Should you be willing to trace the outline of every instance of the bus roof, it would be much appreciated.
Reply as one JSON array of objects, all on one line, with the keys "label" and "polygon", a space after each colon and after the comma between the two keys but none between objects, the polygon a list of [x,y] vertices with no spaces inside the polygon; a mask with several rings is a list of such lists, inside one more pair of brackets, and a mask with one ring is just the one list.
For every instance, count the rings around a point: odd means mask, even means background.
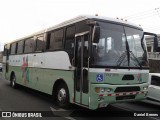
[{"label": "bus roof", "polygon": [[16,42],[16,41],[25,39],[31,37],[41,34],[46,32],[51,31],[55,29],[63,27],[68,25],[73,24],[77,22],[78,22],[89,19],[104,20],[117,23],[122,24],[129,25],[137,28],[142,29],[141,27],[137,25],[130,22],[128,22],[124,20],[119,19],[115,19],[107,17],[99,16],[84,15],[79,15],[81,16],[78,16],[74,18],[61,23],[46,29],[42,30],[38,32],[35,32],[35,33],[24,37],[19,39],[17,39],[11,42],[12,44],[12,42]]},{"label": "bus roof", "polygon": [[83,15],[79,16],[78,16],[74,18],[64,22],[52,27],[48,28],[47,31],[53,30],[57,28],[65,26],[71,24],[81,21],[88,19],[91,19],[104,20],[117,23],[124,24],[139,28],[139,29],[143,29],[141,27],[137,25],[130,22],[128,22],[124,20],[111,18],[107,17],[99,16]]}]

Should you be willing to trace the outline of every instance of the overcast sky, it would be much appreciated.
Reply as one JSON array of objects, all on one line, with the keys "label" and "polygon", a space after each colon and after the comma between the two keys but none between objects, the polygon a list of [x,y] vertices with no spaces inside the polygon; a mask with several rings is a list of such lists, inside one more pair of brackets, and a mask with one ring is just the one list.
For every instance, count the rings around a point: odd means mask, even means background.
[{"label": "overcast sky", "polygon": [[10,41],[20,38],[38,31],[55,25],[56,24],[77,16],[81,14],[95,15],[96,14],[103,16],[116,18],[116,17],[129,19],[127,20],[129,21],[138,24],[140,24],[144,29],[146,31],[152,32],[160,34],[160,0],[0,0],[0,51],[3,50],[3,44]]}]

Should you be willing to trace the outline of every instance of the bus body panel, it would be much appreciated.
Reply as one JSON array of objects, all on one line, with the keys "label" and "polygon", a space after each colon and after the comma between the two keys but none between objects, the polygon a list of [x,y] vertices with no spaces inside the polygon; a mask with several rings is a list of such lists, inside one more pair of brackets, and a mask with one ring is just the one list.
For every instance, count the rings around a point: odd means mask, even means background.
[{"label": "bus body panel", "polygon": [[[16,83],[30,88],[35,89],[42,92],[52,95],[52,92],[54,84],[58,79],[63,79],[66,83],[69,90],[70,96],[70,101],[73,102],[73,93],[74,95],[73,86],[74,88],[73,81],[73,75],[74,71],[69,69],[70,64],[68,56],[64,51],[60,51],[62,52],[52,52],[29,54],[22,55],[10,56],[9,65],[9,77],[13,71],[14,72],[16,77]],[[58,69],[58,65],[61,65],[61,69]],[[58,59],[57,54],[61,54],[59,58]],[[44,60],[42,57],[39,56],[44,56]],[[66,60],[67,58],[68,62]]]},{"label": "bus body panel", "polygon": [[[105,71],[105,69],[91,68],[89,73],[90,89],[90,97],[89,108],[91,109],[95,109],[103,107],[105,107],[109,104],[117,102],[132,101],[137,100],[141,100],[145,98],[148,91],[147,90],[146,88],[144,91],[144,87],[147,88],[149,84],[145,81],[148,81],[149,77],[149,70],[122,70],[121,73],[119,69],[115,70],[111,69],[111,71]],[[135,80],[122,80],[122,76],[127,75],[125,74],[135,76]],[[104,92],[96,92],[96,88],[104,89]],[[102,75],[102,81],[98,81],[98,75]],[[110,91],[106,91],[109,89],[110,89]],[[136,81],[138,82],[133,82]],[[116,76],[115,74],[116,72]],[[118,73],[120,74],[117,74]]]},{"label": "bus body panel", "polygon": [[[114,85],[114,84],[116,85],[129,84],[127,85],[132,84],[139,84],[148,82],[149,76],[149,70],[141,70],[135,69],[137,70],[125,69],[109,69],[109,71],[105,71],[105,69],[94,68],[90,68],[90,77],[89,75],[90,79],[90,83],[105,83]],[[103,75],[103,81],[99,82],[96,79],[99,74]],[[128,77],[132,76],[131,77],[133,78],[126,78]]]}]

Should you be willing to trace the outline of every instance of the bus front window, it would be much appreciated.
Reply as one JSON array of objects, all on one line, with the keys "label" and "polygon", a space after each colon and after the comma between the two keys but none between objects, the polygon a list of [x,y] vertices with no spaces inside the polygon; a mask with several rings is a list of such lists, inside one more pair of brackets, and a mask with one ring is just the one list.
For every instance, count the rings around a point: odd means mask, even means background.
[{"label": "bus front window", "polygon": [[[137,67],[144,66],[146,65],[141,63],[143,62],[147,62],[147,60],[145,50],[147,48],[143,48],[141,42],[142,37],[143,35],[143,31],[136,29],[122,26],[122,25],[113,24],[109,23],[99,22],[100,30],[100,38],[98,43],[93,43],[92,46],[92,65],[99,66],[107,67],[111,66],[115,67],[117,66],[119,61],[121,61],[121,62],[118,67]],[[126,49],[126,39],[128,43],[129,50]],[[127,57],[127,51],[129,52],[130,56],[129,61]],[[129,66],[128,65],[128,60],[129,62]]]}]

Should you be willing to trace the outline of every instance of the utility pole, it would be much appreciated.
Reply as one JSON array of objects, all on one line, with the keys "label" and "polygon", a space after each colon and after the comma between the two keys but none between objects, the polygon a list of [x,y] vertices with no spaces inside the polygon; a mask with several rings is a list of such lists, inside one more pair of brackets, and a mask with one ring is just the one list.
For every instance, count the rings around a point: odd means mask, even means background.
[{"label": "utility pole", "polygon": [[159,14],[160,8],[155,8],[156,11],[159,17],[160,17],[160,12]]}]

